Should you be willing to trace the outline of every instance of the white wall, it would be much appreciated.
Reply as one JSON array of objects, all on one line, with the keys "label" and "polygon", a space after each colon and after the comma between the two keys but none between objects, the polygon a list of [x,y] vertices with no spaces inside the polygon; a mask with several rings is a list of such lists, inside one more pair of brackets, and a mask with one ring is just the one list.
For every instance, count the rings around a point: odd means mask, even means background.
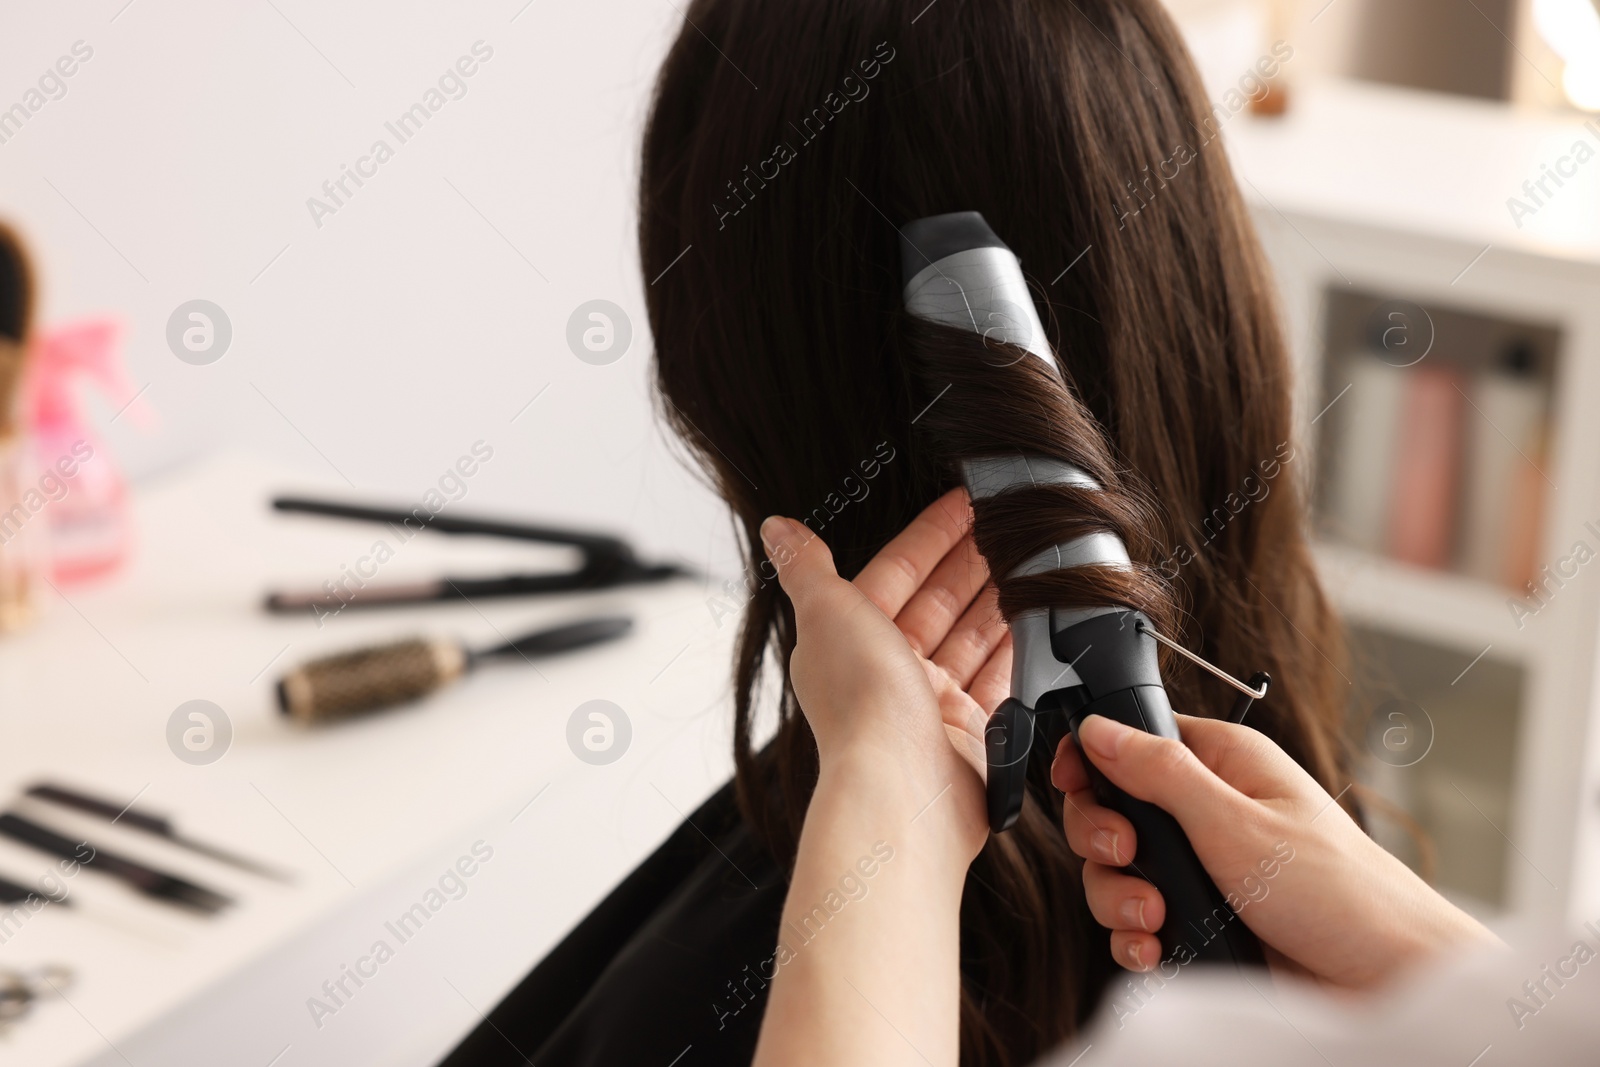
[{"label": "white wall", "polygon": [[[1237,68],[1247,67],[1276,39],[1288,40],[1296,50],[1292,63],[1285,71],[1291,79],[1343,76],[1349,74],[1360,28],[1376,0],[1270,0],[1162,0],[1184,31],[1209,87],[1231,85],[1238,77]],[[1228,38],[1253,32],[1256,41],[1236,41],[1231,51],[1228,46]]]},{"label": "white wall", "polygon": [[[146,431],[97,401],[92,412],[125,468],[144,481],[222,447],[246,448],[307,469],[337,468],[365,498],[415,497],[478,438],[498,451],[460,509],[499,509],[624,529],[654,549],[731,572],[733,553],[721,507],[673,454],[651,414],[646,378],[648,346],[633,237],[637,140],[652,75],[681,14],[670,0],[502,0],[313,3],[309,0],[85,0],[67,5],[0,0],[0,110],[22,101],[38,77],[81,40],[94,54],[0,149],[0,214],[25,228],[43,261],[45,321],[110,312],[125,320],[127,365],[159,423]],[[580,302],[611,299],[633,316],[634,346],[618,364],[582,364],[565,346],[566,319]],[[195,297],[216,301],[233,320],[233,347],[213,366],[188,366],[169,352],[164,334],[172,310]],[[1336,69],[1364,0],[1339,0],[1310,27],[1296,7],[1296,76]],[[408,144],[384,129],[479,39],[495,54]],[[335,215],[316,225],[305,203],[383,136],[397,152]],[[1169,0],[1182,16],[1205,23],[1241,0]],[[1224,82],[1255,58],[1249,47],[1215,58]],[[512,425],[511,417],[547,384],[550,389]]]},{"label": "white wall", "polygon": [[[110,312],[126,320],[126,362],[160,424],[147,433],[98,404],[94,414],[128,470],[144,481],[224,446],[250,449],[307,469],[337,468],[364,498],[416,497],[477,438],[497,449],[459,510],[493,508],[620,528],[696,564],[731,558],[722,510],[667,448],[652,416],[646,384],[648,344],[633,236],[637,141],[653,73],[681,15],[668,0],[499,0],[318,3],[307,0],[87,0],[69,5],[0,0],[0,109],[12,105],[80,39],[94,54],[0,151],[0,212],[31,234],[43,264],[45,321]],[[623,306],[635,324],[632,350],[610,367],[581,363],[565,345],[566,321],[576,305],[600,297]],[[231,317],[235,336],[227,355],[209,367],[181,363],[165,344],[166,320],[180,302],[212,299]],[[404,146],[384,129],[480,39],[494,55]],[[315,225],[305,201],[383,136],[397,152],[336,214]],[[511,418],[547,384],[549,390],[512,425]]]},{"label": "white wall", "polygon": [[[1261,38],[1288,38],[1296,48],[1291,78],[1380,76],[1385,69],[1392,75],[1414,56],[1418,70],[1445,77],[1451,64],[1477,63],[1472,53],[1459,50],[1463,31],[1469,37],[1475,31],[1492,42],[1496,27],[1508,39],[1513,50],[1507,66],[1510,100],[1522,105],[1563,110],[1569,106],[1560,88],[1562,61],[1535,30],[1532,9],[1534,0],[1500,0],[1470,4],[1456,0],[1403,0],[1227,0],[1162,0],[1189,33],[1192,46],[1200,50],[1243,20],[1256,20]],[[1427,34],[1426,21],[1453,15],[1460,23],[1452,33]],[[1232,64],[1235,55],[1216,57]]]}]

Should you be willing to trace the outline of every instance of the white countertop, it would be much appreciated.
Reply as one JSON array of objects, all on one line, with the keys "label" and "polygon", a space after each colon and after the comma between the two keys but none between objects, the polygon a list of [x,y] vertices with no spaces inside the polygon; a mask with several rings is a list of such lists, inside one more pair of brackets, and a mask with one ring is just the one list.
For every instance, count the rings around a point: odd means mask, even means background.
[{"label": "white countertop", "polygon": [[[77,976],[64,1001],[44,1002],[0,1039],[0,1064],[51,1067],[84,1064],[431,1064],[625,873],[731,773],[727,679],[737,618],[714,619],[702,580],[570,596],[348,613],[326,621],[268,616],[257,605],[268,584],[318,585],[368,548],[382,527],[272,514],[265,505],[272,491],[318,492],[345,499],[340,486],[229,455],[147,487],[137,500],[141,545],[128,571],[104,586],[46,591],[38,625],[0,643],[0,789],[9,798],[35,779],[58,779],[174,817],[183,831],[295,870],[291,887],[254,879],[137,833],[40,805],[29,808],[62,829],[238,895],[239,905],[210,920],[135,895],[104,875],[83,871],[69,882],[76,909],[46,907],[0,948],[0,966],[69,965]],[[461,637],[474,645],[607,608],[635,614],[638,629],[623,642],[529,665],[492,665],[421,704],[319,731],[294,728],[275,712],[271,687],[286,665],[327,651],[420,632]],[[539,548],[424,534],[405,546],[381,577],[493,572],[508,561],[539,565]],[[232,747],[218,763],[192,767],[166,748],[166,721],[178,705],[198,697],[221,705],[233,724]],[[611,699],[628,713],[634,731],[628,753],[608,767],[578,761],[565,742],[567,718],[581,702]],[[401,945],[383,926],[411,907],[479,840],[494,853],[420,931]],[[395,953],[331,1015],[315,1020],[308,1001],[383,938]],[[0,841],[0,872],[24,881],[51,865],[43,855]]]}]

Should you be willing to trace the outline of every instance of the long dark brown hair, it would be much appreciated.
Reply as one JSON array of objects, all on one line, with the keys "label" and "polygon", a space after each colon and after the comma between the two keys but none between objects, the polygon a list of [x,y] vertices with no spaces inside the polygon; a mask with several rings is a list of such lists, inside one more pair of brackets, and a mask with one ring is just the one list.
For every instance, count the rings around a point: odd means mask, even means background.
[{"label": "long dark brown hair", "polygon": [[[1191,648],[1237,673],[1267,669],[1275,686],[1250,719],[1333,791],[1344,781],[1342,638],[1310,564],[1291,418],[1289,366],[1261,253],[1216,134],[1218,124],[1172,23],[1154,0],[694,0],[661,72],[642,152],[640,243],[662,409],[734,510],[751,570],[735,669],[737,790],[746,818],[782,862],[790,863],[816,775],[815,746],[787,684],[776,709],[757,707],[768,651],[785,667],[795,639],[792,610],[761,564],[758,522],[773,512],[802,518],[828,541],[842,574],[851,575],[957,477],[961,455],[1032,453],[1072,461],[1099,479],[1105,491],[1034,490],[978,508],[975,538],[998,575],[1045,546],[1095,527],[1121,533],[1139,567],[1128,573],[998,580],[1003,613],[1097,598],[1146,609]],[[969,874],[962,912],[963,1064],[1026,1064],[1076,1030],[1114,972],[1103,933],[1090,918],[1041,758],[1020,825],[989,842]],[[914,218],[976,209],[1019,255],[1066,379],[965,334],[912,321],[901,308],[897,227]],[[1230,692],[1181,661],[1163,663],[1175,707],[1198,715],[1228,708]],[[773,741],[755,748],[758,712],[778,716]]]}]

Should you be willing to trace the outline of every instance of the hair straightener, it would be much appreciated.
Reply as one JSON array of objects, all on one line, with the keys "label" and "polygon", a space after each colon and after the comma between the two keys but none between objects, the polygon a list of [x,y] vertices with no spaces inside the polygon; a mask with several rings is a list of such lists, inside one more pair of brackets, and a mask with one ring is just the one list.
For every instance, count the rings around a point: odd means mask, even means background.
[{"label": "hair straightener", "polygon": [[[1252,700],[1266,694],[1266,676],[1258,674],[1249,688],[1157,633],[1144,613],[1117,606],[1067,604],[1024,613],[1010,622],[1015,651],[1011,695],[993,712],[986,729],[988,813],[992,832],[1003,833],[1016,822],[1023,805],[1028,758],[1038,736],[1052,753],[1062,737],[1094,713],[1173,740],[1181,738],[1158,667],[1157,643],[1164,643],[1224,678]],[[1019,347],[1060,373],[1017,258],[976,211],[916,219],[900,232],[904,307],[914,316]],[[1172,815],[1118,789],[1085,760],[1099,803],[1126,816],[1136,829],[1137,850],[1128,867],[1162,891],[1167,916],[1159,934],[1165,958],[1264,965],[1260,944],[1229,907]],[[962,476],[973,501],[1040,484],[1066,484],[1097,491],[1102,488],[1083,471],[1057,460],[1027,455],[999,455],[963,461]],[[1094,532],[1044,550],[1015,573],[1036,574],[1085,565],[1131,566],[1123,540],[1111,532]]]},{"label": "hair straightener", "polygon": [[573,547],[582,554],[578,567],[565,571],[485,577],[449,577],[413,582],[378,583],[351,575],[347,566],[338,583],[327,581],[319,591],[273,591],[265,598],[265,610],[275,613],[340,611],[344,608],[378,608],[451,600],[541,595],[659,582],[692,573],[685,567],[674,563],[651,563],[640,560],[626,541],[606,534],[475,517],[432,514],[423,509],[373,507],[284,495],[271,501],[277,512],[310,515],[387,525],[403,543],[418,532],[428,530],[447,535],[475,535]]}]

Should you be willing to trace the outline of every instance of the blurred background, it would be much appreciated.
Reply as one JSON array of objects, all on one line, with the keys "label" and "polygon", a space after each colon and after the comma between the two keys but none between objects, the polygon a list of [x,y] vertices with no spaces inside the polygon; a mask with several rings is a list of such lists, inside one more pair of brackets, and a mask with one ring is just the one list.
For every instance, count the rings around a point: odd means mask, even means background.
[{"label": "blurred background", "polygon": [[[0,525],[8,560],[48,551],[54,562],[15,604],[0,656],[0,790],[60,779],[160,811],[299,873],[293,889],[239,883],[236,912],[206,926],[74,877],[81,909],[113,916],[98,926],[52,908],[0,942],[0,969],[70,968],[73,1003],[46,996],[0,1037],[1,1063],[200,1062],[218,1044],[285,1063],[428,1063],[727,774],[726,668],[745,578],[725,513],[656,423],[633,227],[637,144],[654,71],[684,15],[672,0],[369,2],[114,0],[44,5],[0,2],[0,218],[18,231],[38,276],[34,345],[51,383],[19,399],[35,423],[30,460],[7,459],[24,522]],[[1600,9],[1590,0],[1169,0],[1202,70],[1214,117],[1273,264],[1296,362],[1301,451],[1287,466],[1312,486],[1319,563],[1351,633],[1350,722],[1375,835],[1466,907],[1487,918],[1600,916],[1595,650],[1600,624],[1600,342]],[[293,490],[331,499],[594,528],[627,538],[642,559],[685,564],[693,578],[610,593],[287,618],[258,610],[268,588],[359,588],[377,540],[391,540],[384,581],[498,572],[567,558],[534,547],[271,514],[270,495]],[[631,615],[637,630],[623,644],[490,672],[410,709],[319,732],[291,729],[276,711],[276,680],[305,659],[422,630],[481,646],[602,609]],[[481,838],[502,847],[464,904],[438,913],[442,934],[400,955],[374,988],[320,1019],[307,1003],[438,875]],[[619,747],[605,764],[578,740],[600,698]],[[218,737],[210,763],[184,757],[196,699]],[[31,884],[38,851],[0,842],[0,874]],[[223,874],[156,843],[163,864],[228,885]],[[72,453],[82,469],[59,495],[42,466]],[[108,843],[127,828],[85,824]]]}]

